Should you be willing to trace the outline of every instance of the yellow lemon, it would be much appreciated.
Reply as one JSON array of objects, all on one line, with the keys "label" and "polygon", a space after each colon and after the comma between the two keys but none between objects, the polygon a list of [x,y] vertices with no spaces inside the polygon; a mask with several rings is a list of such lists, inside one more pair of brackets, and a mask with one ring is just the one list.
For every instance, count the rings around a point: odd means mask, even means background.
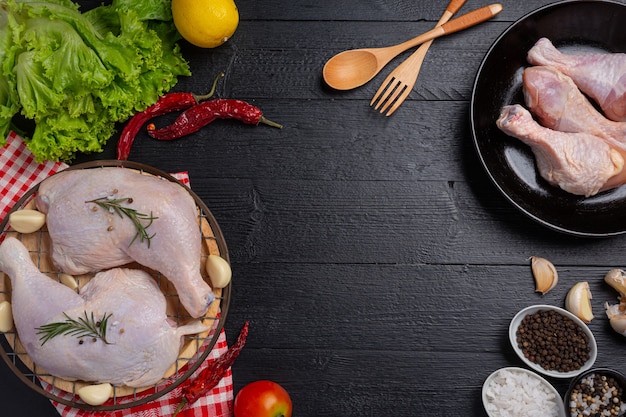
[{"label": "yellow lemon", "polygon": [[231,37],[237,28],[239,21],[239,15],[237,7],[233,0],[172,0],[171,5],[174,24],[182,37],[189,42],[199,47],[206,48],[213,48],[221,45]]}]

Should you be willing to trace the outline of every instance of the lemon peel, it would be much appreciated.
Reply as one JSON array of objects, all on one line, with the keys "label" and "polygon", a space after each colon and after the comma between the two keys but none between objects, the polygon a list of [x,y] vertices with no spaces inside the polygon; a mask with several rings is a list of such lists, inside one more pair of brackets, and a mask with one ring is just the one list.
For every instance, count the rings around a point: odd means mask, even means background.
[{"label": "lemon peel", "polygon": [[215,48],[225,43],[234,33],[238,27],[239,19],[238,9],[233,0],[172,0],[171,4],[173,20],[176,27],[181,36],[193,45],[204,48]]}]

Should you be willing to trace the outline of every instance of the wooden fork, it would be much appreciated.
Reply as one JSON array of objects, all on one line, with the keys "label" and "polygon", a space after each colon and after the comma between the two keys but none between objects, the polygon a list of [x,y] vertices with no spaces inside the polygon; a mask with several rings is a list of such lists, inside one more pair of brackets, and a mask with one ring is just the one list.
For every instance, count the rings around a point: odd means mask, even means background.
[{"label": "wooden fork", "polygon": [[[389,116],[395,112],[408,96],[413,89],[426,54],[433,40],[422,44],[413,54],[392,71],[389,75],[383,82],[371,101],[369,106],[372,106],[380,96],[380,99],[374,108],[378,110],[380,106],[384,103],[380,111],[381,115],[392,103],[394,103],[385,116]],[[440,26],[448,21],[462,6],[467,0],[450,0],[449,4],[435,27]]]}]

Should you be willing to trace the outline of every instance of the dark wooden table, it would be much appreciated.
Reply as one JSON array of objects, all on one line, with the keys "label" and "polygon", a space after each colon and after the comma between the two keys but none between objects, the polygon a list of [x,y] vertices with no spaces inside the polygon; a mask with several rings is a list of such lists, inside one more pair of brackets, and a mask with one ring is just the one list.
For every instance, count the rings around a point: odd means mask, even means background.
[{"label": "dark wooden table", "polygon": [[[234,273],[232,302],[226,325],[229,344],[245,320],[250,320],[249,342],[233,368],[235,392],[253,380],[270,379],[282,384],[292,395],[295,417],[340,416],[486,416],[481,401],[481,384],[492,371],[505,366],[523,366],[508,345],[508,323],[519,309],[538,302],[562,306],[568,289],[577,281],[589,281],[596,318],[589,324],[599,343],[597,364],[626,372],[626,339],[610,330],[603,303],[616,301],[616,293],[602,281],[610,268],[626,266],[626,236],[598,239],[572,237],[544,228],[517,211],[493,186],[480,165],[470,136],[469,105],[475,74],[490,45],[515,20],[550,1],[503,1],[504,11],[492,21],[436,41],[430,49],[416,85],[407,102],[389,119],[369,108],[369,99],[400,58],[364,87],[343,93],[326,87],[321,76],[325,60],[341,50],[398,43],[431,28],[445,8],[447,0],[344,1],[282,0],[237,0],[242,20],[232,40],[215,50],[203,50],[181,43],[194,75],[179,81],[176,91],[206,92],[217,72],[227,73],[218,86],[218,96],[248,100],[262,108],[268,118],[284,123],[283,130],[219,120],[185,141],[157,142],[140,135],[129,158],[168,171],[189,170],[192,188],[208,205],[226,236]],[[32,393],[1,363],[0,368],[0,416],[55,416],[49,401]],[[528,258],[534,254],[552,260],[561,275],[559,285],[545,296],[535,293]],[[103,153],[78,159],[115,159],[115,137]],[[488,3],[468,0],[462,11],[468,11]],[[564,394],[569,380],[550,380]]]}]

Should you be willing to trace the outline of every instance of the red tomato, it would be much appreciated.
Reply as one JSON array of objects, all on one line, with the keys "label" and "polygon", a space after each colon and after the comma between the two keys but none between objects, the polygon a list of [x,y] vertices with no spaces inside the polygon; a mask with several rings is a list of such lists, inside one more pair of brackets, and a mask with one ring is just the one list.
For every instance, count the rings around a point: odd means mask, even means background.
[{"label": "red tomato", "polygon": [[267,380],[260,380],[246,385],[237,393],[234,403],[234,417],[291,417],[292,413],[292,402],[290,397],[286,390],[277,383]]}]

